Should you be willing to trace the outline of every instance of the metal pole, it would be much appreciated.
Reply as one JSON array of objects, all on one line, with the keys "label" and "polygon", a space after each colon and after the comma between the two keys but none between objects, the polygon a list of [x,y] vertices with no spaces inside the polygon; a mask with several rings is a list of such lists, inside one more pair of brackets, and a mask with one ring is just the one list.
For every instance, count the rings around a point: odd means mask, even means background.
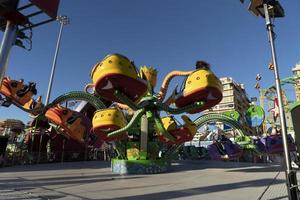
[{"label": "metal pole", "polygon": [[62,138],[63,136],[62,146],[61,159],[61,163],[65,162],[64,161],[64,157],[65,145],[65,143],[66,139],[63,135]]},{"label": "metal pole", "polygon": [[[141,128],[140,145],[140,151],[143,152],[145,157],[146,157],[148,149],[147,150],[148,138],[148,133],[149,129],[148,124],[148,119],[146,114],[144,114],[141,119]],[[144,157],[143,159],[145,159]]]},{"label": "metal pole", "polygon": [[33,150],[34,136],[32,132],[33,131],[30,131],[31,137],[31,144],[30,149],[31,155],[30,160],[30,164],[33,164],[34,155],[33,154]]},{"label": "metal pole", "polygon": [[88,155],[88,146],[89,132],[88,131],[90,130],[87,130],[87,135],[84,141],[85,143],[84,142],[85,148],[84,157],[84,161],[87,161],[89,156]]},{"label": "metal pole", "polygon": [[282,95],[281,97],[282,92],[280,83],[279,70],[278,72],[277,60],[274,41],[273,32],[273,25],[271,22],[269,14],[268,5],[269,4],[264,3],[263,5],[264,9],[266,24],[269,37],[269,40],[271,49],[272,57],[274,68],[274,72],[276,89],[278,101],[279,111],[280,120],[282,135],[284,151],[286,170],[286,181],[288,193],[289,200],[297,200],[298,198],[298,194],[297,179],[296,174],[293,170],[291,166],[291,161],[289,152],[288,147],[288,138],[286,126],[286,121],[283,106]]},{"label": "metal pole", "polygon": [[47,94],[45,102],[45,105],[48,105],[51,93],[53,81],[55,71],[56,67],[58,53],[59,53],[61,37],[63,29],[63,26],[69,23],[69,18],[66,16],[60,16],[56,19],[61,23],[59,33],[57,41],[56,48],[54,56],[53,61],[51,72],[50,78],[49,80]]},{"label": "metal pole", "polygon": [[8,60],[11,48],[14,45],[16,37],[17,26],[11,22],[9,21],[6,22],[6,28],[3,37],[0,50],[0,83],[1,83],[7,69],[8,64]]},{"label": "metal pole", "polygon": [[40,163],[41,151],[42,142],[44,133],[44,130],[41,130],[40,133],[39,147],[38,154],[38,159],[37,163],[39,164]]}]

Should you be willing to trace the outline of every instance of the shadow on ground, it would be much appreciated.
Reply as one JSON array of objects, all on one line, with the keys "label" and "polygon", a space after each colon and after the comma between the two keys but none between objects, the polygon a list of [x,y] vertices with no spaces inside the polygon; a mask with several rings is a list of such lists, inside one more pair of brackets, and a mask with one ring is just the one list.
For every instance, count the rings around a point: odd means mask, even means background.
[{"label": "shadow on ground", "polygon": [[[78,185],[98,183],[103,184],[108,181],[131,180],[142,181],[144,177],[150,176],[152,175],[135,175],[123,176],[111,173],[109,168],[111,164],[108,162],[90,162],[64,163],[56,163],[45,165],[39,165],[26,167],[20,166],[0,169],[0,172],[7,172],[8,174],[2,178],[0,177],[0,195],[2,191],[4,194],[6,189],[12,189],[24,193],[24,194],[39,188],[49,191],[51,194],[41,194],[42,199],[58,199],[66,197],[70,198],[70,197],[90,200],[82,194],[77,195],[52,189],[46,186],[55,186],[61,189],[65,187],[71,187],[73,184]],[[281,180],[266,178],[267,179],[262,179],[224,184],[219,184],[201,187],[197,187],[180,190],[181,189],[168,190],[168,184],[166,187],[164,184],[156,183],[144,186],[140,186],[132,188],[129,184],[123,187],[111,190],[114,192],[135,189],[150,191],[145,189],[147,188],[156,187],[158,186],[162,188],[162,191],[147,194],[126,196],[115,198],[107,198],[107,200],[142,200],[158,199],[163,200],[188,197],[192,197],[196,195],[226,191],[250,187],[260,187],[267,186],[271,184],[283,184],[285,180]],[[211,169],[222,169],[226,172],[247,172],[251,173],[260,172],[270,172],[279,171],[282,167],[266,164],[261,164],[230,162],[208,161],[203,160],[190,161],[175,161],[172,166],[169,173],[175,173],[194,170]],[[64,178],[62,173],[57,177],[47,177],[48,171],[55,170],[65,170],[67,169],[98,169],[101,171],[94,171],[91,174],[87,173],[83,174],[72,172],[68,172]],[[17,174],[10,176],[10,173],[19,172],[41,171],[41,178],[39,173],[32,173],[33,176],[28,175],[24,176]],[[98,191],[101,192],[101,186]],[[234,191],[231,192],[234,196]]]},{"label": "shadow on ground", "polygon": [[6,167],[0,168],[0,173],[3,172],[19,172],[40,171],[57,170],[76,169],[86,168],[93,169],[106,168],[110,168],[111,164],[110,161],[83,161],[81,162],[74,162],[54,163],[35,164],[31,165],[19,165],[10,167]]},{"label": "shadow on ground", "polygon": [[227,172],[254,172],[252,173],[259,172],[276,172],[281,171],[283,170],[282,166],[262,163],[257,163],[235,162],[214,161],[208,160],[185,160],[183,161],[174,161],[171,167],[170,172],[174,172],[172,173],[178,172],[194,170],[211,169],[228,169]]},{"label": "shadow on ground", "polygon": [[[285,181],[281,180],[267,179],[258,179],[260,180],[251,181],[247,181],[228,184],[222,184],[209,186],[193,188],[181,190],[167,191],[160,192],[140,195],[135,195],[123,197],[114,198],[102,199],[105,200],[142,200],[153,200],[155,199],[164,200],[176,198],[180,198],[199,195],[203,194],[219,192],[228,190],[232,190],[241,188],[252,187],[259,187],[269,185],[270,183],[275,184],[281,184]],[[234,191],[233,190],[232,195],[234,195]],[[246,198],[246,193],[245,195],[245,200]]]},{"label": "shadow on ground", "polygon": [[46,179],[37,179],[31,180],[20,177],[17,178],[12,180],[5,180],[1,180],[2,184],[5,181],[6,184],[4,184],[0,185],[0,193],[2,189],[15,188],[19,190],[26,190],[38,187],[48,186],[55,185],[64,185],[68,187],[68,185],[72,184],[86,184],[104,182],[110,181],[121,180],[137,179],[144,178],[141,176],[124,176],[110,177],[106,177],[102,175],[94,175],[92,176],[83,176],[80,178],[67,177],[64,179],[58,179],[54,178],[45,180]]}]

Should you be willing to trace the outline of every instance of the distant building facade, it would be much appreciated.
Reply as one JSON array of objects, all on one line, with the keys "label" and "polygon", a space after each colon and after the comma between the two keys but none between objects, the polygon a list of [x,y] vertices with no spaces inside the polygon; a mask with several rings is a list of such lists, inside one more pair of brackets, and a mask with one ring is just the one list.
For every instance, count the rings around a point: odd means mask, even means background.
[{"label": "distant building facade", "polygon": [[[255,135],[257,131],[253,128],[249,127],[245,120],[245,114],[247,110],[251,104],[250,99],[249,99],[245,90],[244,84],[241,84],[234,81],[233,78],[229,77],[223,77],[219,79],[222,81],[223,89],[223,98],[221,102],[217,105],[209,109],[204,111],[204,113],[222,113],[228,111],[236,111],[240,113],[241,119],[240,121],[242,124],[247,135]],[[220,123],[219,126],[222,129],[224,129],[224,124]]]},{"label": "distant building facade", "polygon": [[0,135],[7,135],[11,134],[11,132],[21,133],[24,130],[25,126],[23,122],[19,120],[15,119],[3,119],[5,120],[0,120]]},{"label": "distant building facade", "polygon": [[[300,99],[300,80],[298,80],[296,84],[294,86],[295,90],[296,100],[299,101]],[[296,77],[300,77],[300,61],[299,64],[298,62],[292,70],[294,76]]]}]

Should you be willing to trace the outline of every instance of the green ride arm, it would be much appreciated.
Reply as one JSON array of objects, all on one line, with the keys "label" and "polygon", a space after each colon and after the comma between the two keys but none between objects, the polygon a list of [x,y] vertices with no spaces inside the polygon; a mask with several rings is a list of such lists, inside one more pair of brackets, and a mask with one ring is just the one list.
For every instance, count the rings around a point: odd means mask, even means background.
[{"label": "green ride arm", "polygon": [[117,153],[120,157],[122,159],[126,159],[125,152],[122,150],[125,149],[125,148],[121,141],[115,141],[115,147],[114,147],[117,152]]},{"label": "green ride arm", "polygon": [[108,137],[111,137],[119,135],[120,133],[128,131],[133,125],[135,125],[144,113],[146,111],[143,109],[139,109],[141,110],[137,110],[134,114],[132,118],[128,124],[126,126],[122,128],[107,134]]},{"label": "green ride arm", "polygon": [[220,121],[228,124],[232,127],[239,131],[240,136],[244,136],[244,130],[241,124],[230,117],[227,116],[222,114],[212,113],[210,114],[205,114],[201,116],[195,120],[194,121],[194,122],[197,126],[199,128],[205,124],[211,122]]},{"label": "green ride arm", "polygon": [[162,123],[160,118],[158,117],[154,117],[154,119],[156,126],[160,133],[161,133],[169,140],[173,142],[175,142],[175,138],[165,129]]},{"label": "green ride arm", "polygon": [[67,100],[73,100],[73,99],[86,101],[93,105],[97,110],[100,109],[102,109],[106,107],[104,103],[97,97],[85,92],[79,91],[74,91],[62,95],[56,98],[50,105],[52,106]]},{"label": "green ride arm", "polygon": [[121,101],[125,104],[129,106],[132,110],[137,110],[139,109],[138,106],[125,95],[121,92],[117,90],[114,92],[114,95]]},{"label": "green ride arm", "polygon": [[196,102],[193,104],[185,106],[181,108],[172,108],[168,106],[163,103],[159,102],[157,102],[157,104],[158,108],[172,114],[176,114],[174,115],[180,114],[191,111],[195,109],[197,109],[203,106],[204,104],[204,102]]},{"label": "green ride arm", "polygon": [[51,107],[55,106],[55,105],[68,100],[81,100],[86,101],[93,105],[97,110],[105,108],[105,106],[103,102],[97,97],[85,92],[79,91],[73,91],[64,94],[58,97],[51,103],[45,107],[38,108],[34,109],[27,109],[23,108],[23,106],[15,102],[12,103],[22,110],[26,112],[32,113],[33,112],[37,112],[41,114],[42,113],[49,109]]}]

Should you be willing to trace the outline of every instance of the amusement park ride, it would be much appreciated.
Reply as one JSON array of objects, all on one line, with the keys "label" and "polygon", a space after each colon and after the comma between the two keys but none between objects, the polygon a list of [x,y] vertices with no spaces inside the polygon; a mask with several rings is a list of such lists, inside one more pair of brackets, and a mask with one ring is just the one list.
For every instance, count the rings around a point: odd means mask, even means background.
[{"label": "amusement park ride", "polygon": [[[173,71],[167,75],[159,92],[155,94],[154,89],[156,82],[157,70],[144,66],[138,71],[132,61],[120,54],[113,54],[106,57],[94,66],[91,73],[92,83],[86,86],[85,92],[72,92],[62,95],[49,104],[43,105],[41,98],[37,100],[31,99],[37,92],[35,83],[25,84],[23,80],[12,80],[8,77],[3,78],[1,89],[3,107],[12,104],[29,113],[34,119],[33,125],[41,130],[52,127],[51,135],[59,135],[79,143],[78,147],[87,148],[94,145],[101,146],[102,142],[112,143],[118,155],[113,161],[113,171],[121,173],[155,173],[167,170],[172,156],[183,143],[192,139],[197,130],[197,126],[186,115],[182,115],[184,125],[177,125],[172,114],[198,113],[219,103],[222,98],[222,86],[219,80],[205,64],[198,63],[196,70],[187,72]],[[26,24],[30,27],[35,27],[29,22],[29,18],[35,14],[25,17],[19,11],[42,1],[33,1],[29,4],[18,8],[18,3],[12,5],[9,1],[4,1],[2,5],[5,11],[3,16],[7,23],[6,33],[13,30],[7,24],[18,30],[20,25]],[[176,76],[187,76],[184,89],[177,94],[173,93],[168,99],[164,101],[168,88],[169,82]],[[62,103],[69,100],[82,100],[78,108],[74,110],[64,107]],[[165,117],[160,116],[161,110],[170,113]],[[64,149],[66,145],[64,138],[63,147]],[[174,103],[176,107],[169,106]],[[52,18],[55,16],[47,14]]]},{"label": "amusement park ride", "polygon": [[[11,47],[15,44],[22,44],[22,40],[30,37],[26,36],[25,31],[52,21],[56,19],[59,0],[46,1],[36,0],[29,0],[27,4],[19,6],[19,0],[0,0],[0,11],[2,31],[6,26],[0,52],[0,77],[1,85],[0,92],[2,96],[2,106],[8,106],[12,104],[33,116],[32,126],[48,133],[50,140],[54,141],[53,147],[56,152],[59,145],[62,149],[74,147],[81,149],[87,149],[91,147],[100,146],[105,142],[111,143],[118,155],[112,160],[112,171],[122,174],[141,173],[158,173],[167,171],[172,159],[182,145],[186,142],[192,140],[198,129],[209,122],[219,120],[230,125],[239,131],[240,135],[236,139],[234,143],[223,137],[217,142],[209,146],[208,151],[213,159],[225,160],[239,158],[245,150],[256,150],[258,146],[262,147],[259,151],[269,153],[281,153],[287,148],[293,151],[293,145],[287,146],[283,145],[285,137],[273,136],[254,141],[243,132],[243,128],[239,122],[239,113],[205,114],[193,121],[183,113],[197,114],[219,103],[222,99],[222,85],[220,81],[211,70],[208,64],[199,60],[194,71],[172,71],[165,78],[159,91],[155,92],[157,72],[154,68],[143,66],[138,70],[133,61],[120,54],[112,54],[105,57],[93,67],[90,75],[93,82],[85,86],[85,91],[75,91],[64,94],[58,97],[50,103],[43,104],[41,98],[34,100],[33,96],[37,94],[36,85],[32,82],[25,84],[23,80],[13,80],[4,76]],[[251,106],[247,112],[247,122],[254,127],[260,126],[264,120],[264,112],[259,106]],[[177,76],[186,76],[183,89],[178,92],[176,87],[172,93],[165,101],[170,81]],[[81,102],[77,108],[72,110],[64,105],[65,101],[76,100]],[[32,17],[46,12],[48,18],[43,21],[33,23]],[[30,7],[36,7],[37,11],[25,16],[21,12]],[[181,115],[184,124],[177,124],[175,115]],[[272,1],[260,1],[265,9]],[[270,88],[264,95],[270,97]],[[281,82],[289,82],[292,80],[288,79]],[[280,108],[282,100],[278,99]],[[277,14],[282,14],[280,8]],[[275,65],[277,60],[272,58]],[[161,115],[165,112],[166,116]]]},{"label": "amusement park ride", "polygon": [[[222,98],[222,86],[219,80],[209,69],[201,68],[189,72],[173,71],[166,78],[159,93],[154,92],[157,70],[144,66],[139,73],[133,63],[123,55],[117,54],[107,56],[92,69],[91,75],[92,83],[87,85],[86,90],[92,90],[91,94],[86,92],[70,92],[59,97],[45,107],[31,99],[36,92],[35,88],[25,84],[21,81],[15,81],[5,77],[1,89],[1,94],[5,96],[6,100],[35,116],[35,120],[48,120],[50,126],[54,127],[56,132],[85,145],[100,144],[104,142],[113,142],[118,155],[112,162],[113,171],[121,173],[153,173],[166,171],[172,156],[183,143],[192,139],[197,131],[197,125],[185,115],[181,115],[184,125],[177,125],[172,114],[193,113],[198,113],[219,103]],[[164,102],[169,83],[172,78],[179,75],[187,76],[184,89],[177,94],[171,101],[175,103],[176,107],[171,107]],[[64,107],[60,104],[65,101],[74,99],[86,101],[88,107],[94,107],[93,111],[83,112],[78,112]],[[170,114],[165,117],[160,116],[161,110]],[[106,106],[101,100],[105,100]],[[111,105],[107,109],[106,105]]]}]

